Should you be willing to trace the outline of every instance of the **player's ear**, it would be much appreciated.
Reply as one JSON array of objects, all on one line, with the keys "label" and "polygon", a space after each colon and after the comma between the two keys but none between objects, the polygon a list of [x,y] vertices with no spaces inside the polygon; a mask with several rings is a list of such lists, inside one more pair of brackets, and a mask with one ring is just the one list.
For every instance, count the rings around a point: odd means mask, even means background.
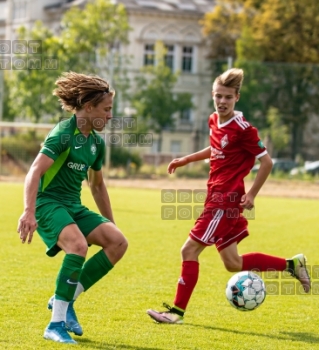
[{"label": "player's ear", "polygon": [[240,93],[237,94],[236,102],[238,102],[240,98]]},{"label": "player's ear", "polygon": [[91,112],[92,108],[91,104],[88,102],[84,104],[84,108],[87,113]]}]

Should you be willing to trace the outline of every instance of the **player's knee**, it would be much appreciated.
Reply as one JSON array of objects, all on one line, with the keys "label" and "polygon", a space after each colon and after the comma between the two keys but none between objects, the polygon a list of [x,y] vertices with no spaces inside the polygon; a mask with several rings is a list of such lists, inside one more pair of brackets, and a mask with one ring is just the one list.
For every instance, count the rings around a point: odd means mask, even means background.
[{"label": "player's knee", "polygon": [[123,236],[114,242],[113,243],[113,252],[114,256],[117,261],[121,259],[125,253],[128,247],[128,243],[127,239]]},{"label": "player's knee", "polygon": [[123,238],[119,243],[119,249],[122,254],[122,256],[124,255],[128,247],[128,243],[127,239],[123,236]]},{"label": "player's knee", "polygon": [[225,267],[227,271],[232,272],[237,272],[241,271],[241,268],[240,261],[234,260],[227,260],[223,261]]},{"label": "player's knee", "polygon": [[194,247],[187,245],[189,246],[185,245],[181,248],[181,253],[182,259],[183,261],[188,260],[197,260],[199,255],[197,251]]},{"label": "player's knee", "polygon": [[72,248],[73,254],[79,255],[85,257],[87,255],[88,247],[87,242],[85,241],[80,240],[75,242]]},{"label": "player's knee", "polygon": [[180,251],[181,255],[184,261],[188,256],[189,254],[190,256],[190,250],[188,246],[184,245],[183,245]]}]

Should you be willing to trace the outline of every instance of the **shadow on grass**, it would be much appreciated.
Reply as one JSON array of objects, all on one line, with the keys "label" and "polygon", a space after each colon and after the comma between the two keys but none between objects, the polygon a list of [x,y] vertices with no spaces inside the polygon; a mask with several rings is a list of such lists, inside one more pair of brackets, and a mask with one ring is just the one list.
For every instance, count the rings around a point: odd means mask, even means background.
[{"label": "shadow on grass", "polygon": [[279,332],[282,334],[289,336],[291,341],[301,341],[309,343],[318,343],[319,341],[319,336],[317,336],[314,334],[302,332]]},{"label": "shadow on grass", "polygon": [[86,347],[90,349],[112,350],[117,350],[115,349],[122,350],[165,350],[161,348],[145,347],[141,347],[128,345],[119,343],[113,344],[102,344],[104,343],[94,341],[87,338],[83,338],[79,339],[77,338],[76,340],[81,347]]},{"label": "shadow on grass", "polygon": [[210,330],[212,330],[237,334],[251,336],[256,336],[273,339],[287,341],[287,340],[304,342],[307,343],[318,343],[319,341],[319,336],[311,333],[301,332],[279,332],[280,335],[276,334],[272,335],[270,334],[256,333],[241,331],[223,328],[210,326],[201,325],[193,324],[188,324],[188,326],[194,327],[198,327]]}]

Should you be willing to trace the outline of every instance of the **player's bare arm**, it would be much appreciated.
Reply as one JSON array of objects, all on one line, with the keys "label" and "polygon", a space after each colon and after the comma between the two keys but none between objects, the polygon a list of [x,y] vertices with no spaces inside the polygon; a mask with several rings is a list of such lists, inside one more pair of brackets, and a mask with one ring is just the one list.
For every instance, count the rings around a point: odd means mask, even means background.
[{"label": "player's bare arm", "polygon": [[242,197],[241,202],[241,206],[246,209],[252,209],[254,205],[254,200],[258,193],[268,177],[271,171],[273,164],[271,159],[269,155],[267,154],[259,158],[259,160],[261,164],[253,184],[250,190]]},{"label": "player's bare arm", "polygon": [[47,170],[52,165],[54,161],[46,155],[39,153],[32,165],[26,177],[25,182],[24,207],[24,211],[19,219],[17,231],[20,235],[21,242],[24,244],[28,237],[28,243],[31,243],[33,236],[33,234],[37,227],[37,223],[35,217],[35,205],[38,188],[40,179]]},{"label": "player's bare arm", "polygon": [[209,147],[195,153],[185,156],[186,157],[177,158],[171,161],[168,166],[168,173],[172,174],[173,173],[174,173],[176,168],[181,167],[189,163],[197,161],[204,160],[210,157],[211,151],[210,145]]},{"label": "player's bare arm", "polygon": [[114,220],[110,201],[107,189],[106,188],[103,178],[102,171],[95,171],[91,169],[89,171],[89,183],[92,195],[99,210],[101,214],[115,224]]}]

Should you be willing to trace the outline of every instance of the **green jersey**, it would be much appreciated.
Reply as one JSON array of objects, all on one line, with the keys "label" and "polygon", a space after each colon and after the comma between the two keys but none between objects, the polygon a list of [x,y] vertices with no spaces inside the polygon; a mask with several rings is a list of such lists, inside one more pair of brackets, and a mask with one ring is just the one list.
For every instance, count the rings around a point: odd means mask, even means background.
[{"label": "green jersey", "polygon": [[74,114],[71,118],[60,122],[53,128],[46,138],[43,146],[40,152],[46,155],[55,161],[42,177],[39,185],[37,198],[53,198],[63,202],[81,202],[80,195],[82,187],[82,181],[87,178],[87,174],[89,167],[98,172],[102,168],[105,152],[105,143],[102,137],[93,131],[87,137],[83,135],[77,127],[76,117]]}]

